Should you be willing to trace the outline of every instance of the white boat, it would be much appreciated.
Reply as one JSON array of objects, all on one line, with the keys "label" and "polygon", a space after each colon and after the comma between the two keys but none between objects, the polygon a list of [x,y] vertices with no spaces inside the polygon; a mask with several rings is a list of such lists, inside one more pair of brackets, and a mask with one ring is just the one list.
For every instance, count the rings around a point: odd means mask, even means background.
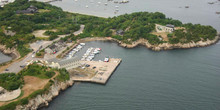
[{"label": "white boat", "polygon": [[84,46],[86,44],[84,43],[80,43],[81,46]]},{"label": "white boat", "polygon": [[88,8],[88,5],[86,5],[86,8]]},{"label": "white boat", "polygon": [[107,56],[104,60],[104,62],[109,62],[109,58]]}]

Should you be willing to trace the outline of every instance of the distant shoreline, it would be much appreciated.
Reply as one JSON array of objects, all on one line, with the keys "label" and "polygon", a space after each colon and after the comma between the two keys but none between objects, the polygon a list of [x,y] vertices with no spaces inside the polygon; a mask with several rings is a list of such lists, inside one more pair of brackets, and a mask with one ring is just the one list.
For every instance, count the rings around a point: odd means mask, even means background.
[{"label": "distant shoreline", "polygon": [[148,40],[144,39],[140,39],[136,41],[135,41],[130,44],[123,43],[123,42],[118,40],[111,37],[90,37],[77,40],[77,43],[74,45],[68,50],[67,51],[62,53],[61,55],[60,53],[61,58],[70,50],[76,46],[77,46],[76,44],[81,43],[89,42],[94,41],[109,41],[118,43],[119,46],[126,48],[134,48],[140,45],[145,46],[145,47],[154,51],[173,50],[171,49],[186,49],[200,47],[206,47],[210,45],[212,45],[216,43],[220,40],[220,35],[219,35],[215,37],[216,38],[212,40],[202,41],[196,42],[198,43],[193,42],[182,44],[181,43],[175,44],[164,43],[156,45],[153,45],[148,42]]}]

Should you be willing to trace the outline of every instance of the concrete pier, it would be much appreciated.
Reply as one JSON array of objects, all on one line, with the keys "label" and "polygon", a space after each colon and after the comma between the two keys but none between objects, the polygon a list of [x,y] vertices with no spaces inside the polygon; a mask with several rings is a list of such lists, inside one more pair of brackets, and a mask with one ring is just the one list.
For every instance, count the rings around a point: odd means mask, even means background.
[{"label": "concrete pier", "polygon": [[[118,59],[110,58],[109,62],[95,61],[82,61],[81,63],[90,65],[90,67],[85,67],[90,70],[87,70],[93,73],[91,73],[85,72],[84,76],[83,77],[79,75],[73,75],[72,78],[74,81],[85,82],[92,82],[102,84],[106,84],[111,75],[112,75],[121,62],[121,59]],[[73,71],[70,71],[70,73],[72,72],[73,74]]]}]

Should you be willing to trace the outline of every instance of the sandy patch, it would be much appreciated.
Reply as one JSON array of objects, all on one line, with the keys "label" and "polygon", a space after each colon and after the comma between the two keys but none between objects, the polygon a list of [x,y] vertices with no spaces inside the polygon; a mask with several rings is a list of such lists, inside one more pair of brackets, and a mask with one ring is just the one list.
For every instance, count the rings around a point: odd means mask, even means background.
[{"label": "sandy patch", "polygon": [[166,32],[159,32],[161,33],[156,32],[152,32],[150,33],[158,36],[161,36],[163,39],[163,41],[168,41],[167,33],[168,34],[170,33]]},{"label": "sandy patch", "polygon": [[[50,36],[44,35],[44,34],[47,30],[37,30],[32,33],[32,34],[36,36],[34,37],[41,37],[46,38]],[[54,31],[55,33],[56,29],[52,29],[54,30],[49,30],[50,31]]]}]

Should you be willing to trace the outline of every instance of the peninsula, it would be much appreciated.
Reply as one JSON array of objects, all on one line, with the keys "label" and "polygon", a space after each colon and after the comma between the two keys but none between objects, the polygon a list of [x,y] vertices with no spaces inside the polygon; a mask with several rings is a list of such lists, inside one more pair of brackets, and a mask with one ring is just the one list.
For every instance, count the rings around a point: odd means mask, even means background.
[{"label": "peninsula", "polygon": [[[59,8],[46,3],[26,0],[15,0],[15,2],[7,4],[3,7],[0,7],[0,51],[6,54],[13,55],[14,60],[0,66],[0,99],[5,99],[0,101],[0,110],[27,109],[38,109],[39,107],[48,106],[48,102],[58,95],[61,90],[64,90],[68,87],[73,85],[74,81],[85,81],[105,84],[122,60],[121,59],[105,58],[108,60],[100,61],[90,61],[99,52],[98,49],[91,48],[82,59],[73,58],[74,54],[82,48],[85,42],[100,40],[101,41],[112,41],[116,42],[121,46],[127,48],[131,48],[142,45],[155,51],[175,49],[176,48],[185,48],[202,47],[214,44],[218,41],[220,36],[214,28],[210,26],[206,26],[198,24],[184,24],[178,20],[174,20],[171,18],[167,18],[163,13],[157,12],[153,13],[145,12],[139,12],[117,16],[112,18],[104,18],[73,13],[66,12]],[[4,98],[8,94],[12,94],[10,97]]]}]

